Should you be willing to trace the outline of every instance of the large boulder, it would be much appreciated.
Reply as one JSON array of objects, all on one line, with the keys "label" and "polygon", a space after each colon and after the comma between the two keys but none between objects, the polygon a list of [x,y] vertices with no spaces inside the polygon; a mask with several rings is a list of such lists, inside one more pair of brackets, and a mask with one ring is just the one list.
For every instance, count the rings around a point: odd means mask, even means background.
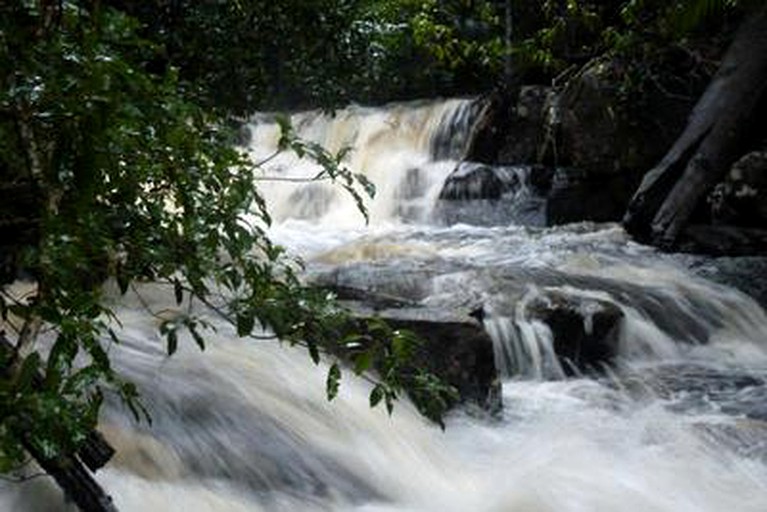
[{"label": "large boulder", "polygon": [[724,224],[755,228],[767,228],[767,150],[749,152],[734,164],[723,182],[717,185],[709,196],[709,203],[711,207],[711,216],[713,224]]},{"label": "large boulder", "polygon": [[[561,88],[527,86],[508,91],[498,91],[487,99],[470,138],[466,159],[496,166],[534,164],[556,171],[546,194],[546,225],[553,225],[585,220],[600,221],[616,221],[623,218],[628,202],[645,172],[656,164],[684,127],[688,115],[707,78],[696,73],[685,73],[697,65],[689,55],[669,51],[646,65],[651,67],[641,84],[632,79],[633,65],[616,57],[602,57],[589,62],[567,80]],[[485,179],[494,191],[498,187]]]},{"label": "large boulder", "polygon": [[459,164],[446,180],[440,193],[434,216],[437,221],[447,224],[464,223],[483,225],[502,225],[512,223],[531,226],[550,226],[586,220],[598,222],[618,220],[625,211],[628,184],[623,174],[612,174],[596,176],[577,168],[554,168],[542,165],[527,165],[499,166],[466,161]]},{"label": "large boulder", "polygon": [[447,178],[439,195],[439,199],[444,200],[500,199],[502,195],[519,187],[516,177],[513,172],[506,172],[506,168],[491,166],[486,164],[470,162],[462,162],[457,167]]},{"label": "large boulder", "polygon": [[433,221],[444,224],[465,223],[479,225],[502,225],[512,223],[531,226],[547,226],[546,207],[546,195],[551,185],[553,169],[531,165],[497,166],[467,161],[459,164],[446,180],[440,193],[438,202],[433,212]]},{"label": "large boulder", "polygon": [[467,160],[497,165],[508,165],[537,162],[538,151],[545,137],[546,124],[545,117],[545,106],[549,97],[552,93],[552,88],[544,86],[524,86],[511,92],[497,91],[490,95],[479,115],[470,138],[466,155]]},{"label": "large boulder", "polygon": [[391,328],[413,331],[423,342],[415,352],[412,362],[413,366],[426,369],[457,389],[461,402],[477,405],[483,409],[494,413],[501,408],[500,383],[495,365],[492,341],[477,318],[478,311],[457,311],[424,307],[400,298],[370,292],[355,287],[326,287],[334,292],[342,305],[351,311],[353,317],[364,321],[375,318],[384,320]]},{"label": "large boulder", "polygon": [[[684,127],[689,112],[693,105],[695,94],[688,98],[662,90],[640,90],[638,84],[634,84],[635,91],[627,90],[629,66],[619,58],[602,57],[589,62],[567,83],[555,104],[549,106],[556,111],[549,116],[559,122],[555,156],[550,150],[548,155],[559,159],[558,165],[572,166],[592,174],[628,173],[635,174],[637,179],[660,159]],[[637,105],[642,105],[643,110],[638,112]]]},{"label": "large boulder", "polygon": [[707,279],[735,288],[748,295],[764,308],[767,309],[767,257],[760,255],[758,256],[743,256],[739,257],[727,256],[706,259],[690,268],[693,272]]},{"label": "large boulder", "polygon": [[555,292],[549,292],[532,300],[526,307],[527,320],[543,322],[551,331],[554,351],[559,359],[566,374],[598,370],[609,364],[618,352],[619,335],[623,312],[613,303],[598,299],[581,297]]},{"label": "large boulder", "polygon": [[635,175],[627,173],[594,174],[582,168],[572,167],[558,167],[554,173],[550,188],[546,197],[546,225],[550,226],[583,221],[606,222],[617,221],[624,215],[628,199],[636,181]]}]

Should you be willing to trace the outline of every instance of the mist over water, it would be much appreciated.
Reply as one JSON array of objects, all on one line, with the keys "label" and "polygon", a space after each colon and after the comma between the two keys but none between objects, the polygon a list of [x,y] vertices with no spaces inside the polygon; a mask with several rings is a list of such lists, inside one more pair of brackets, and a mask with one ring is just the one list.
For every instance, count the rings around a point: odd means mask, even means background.
[{"label": "mist over water", "polygon": [[[347,195],[324,183],[259,182],[274,211],[273,239],[306,260],[309,277],[339,270],[355,286],[409,291],[409,297],[431,307],[460,308],[482,304],[486,311],[485,326],[495,343],[497,363],[504,373],[503,410],[497,418],[479,418],[459,409],[450,414],[445,432],[423,420],[405,400],[398,403],[392,416],[368,406],[369,384],[344,373],[339,398],[329,404],[324,397],[325,365],[314,366],[305,352],[275,343],[240,340],[224,325],[209,335],[208,350],[200,354],[192,340],[181,340],[179,353],[168,359],[155,323],[143,313],[135,297],[115,298],[125,344],[109,348],[119,372],[140,384],[154,425],[137,425],[118,403],[107,404],[101,427],[119,454],[97,477],[122,511],[243,511],[714,512],[764,512],[767,498],[767,315],[756,303],[738,291],[691,276],[685,260],[633,243],[618,225],[585,223],[544,229],[510,225],[488,227],[435,225],[431,216],[443,181],[460,159],[474,106],[466,100],[373,108],[353,107],[331,118],[317,113],[297,114],[292,121],[299,134],[336,151],[350,144],[348,166],[372,180],[378,188],[368,227]],[[551,331],[527,316],[526,303],[553,295],[612,304],[623,313],[617,364],[601,374],[569,377],[551,353]],[[70,511],[47,478],[20,484],[0,484],[0,511]],[[280,130],[265,117],[257,117],[251,127],[251,152],[258,161],[274,153]],[[311,177],[317,168],[291,155],[281,155],[268,163],[265,176]],[[151,302],[172,296],[173,291],[148,285],[141,292]]]}]

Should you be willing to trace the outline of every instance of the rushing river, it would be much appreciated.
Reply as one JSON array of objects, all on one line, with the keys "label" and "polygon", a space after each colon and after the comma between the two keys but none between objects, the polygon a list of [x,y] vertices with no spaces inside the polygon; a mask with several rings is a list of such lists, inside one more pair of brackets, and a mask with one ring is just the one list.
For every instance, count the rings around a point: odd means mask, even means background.
[{"label": "rushing river", "polygon": [[[140,385],[153,418],[153,425],[136,425],[120,406],[110,404],[102,417],[102,429],[119,453],[97,476],[121,511],[251,511],[662,512],[763,512],[767,505],[767,315],[757,304],[738,291],[697,278],[687,269],[706,260],[666,255],[632,242],[617,224],[582,224],[554,227],[444,225],[433,215],[441,186],[459,158],[474,114],[470,103],[455,100],[375,109],[349,108],[331,119],[314,112],[292,119],[300,134],[336,151],[351,144],[348,164],[375,183],[379,193],[370,205],[371,223],[367,227],[349,196],[327,184],[260,183],[276,217],[271,236],[307,262],[307,274],[313,278],[339,271],[349,284],[405,295],[431,307],[459,308],[482,303],[487,314],[483,323],[494,340],[498,367],[503,370],[503,410],[498,417],[482,418],[458,409],[449,415],[445,432],[423,420],[406,401],[398,403],[392,416],[368,406],[368,384],[345,375],[338,398],[330,404],[324,400],[325,366],[314,366],[305,353],[270,342],[239,340],[225,326],[213,334],[203,355],[190,340],[168,359],[156,326],[130,296],[117,304],[126,343],[110,349],[117,368]],[[524,315],[525,302],[551,293],[612,303],[622,312],[618,361],[598,377],[565,377],[550,349],[550,333]],[[56,487],[44,478],[20,484],[0,484],[0,511],[26,512],[69,511]],[[266,159],[277,145],[279,130],[265,117],[256,117],[250,129],[253,158]],[[269,161],[269,177],[312,177],[317,169],[294,156],[282,155]],[[145,301],[165,301],[167,291],[146,287]]]}]

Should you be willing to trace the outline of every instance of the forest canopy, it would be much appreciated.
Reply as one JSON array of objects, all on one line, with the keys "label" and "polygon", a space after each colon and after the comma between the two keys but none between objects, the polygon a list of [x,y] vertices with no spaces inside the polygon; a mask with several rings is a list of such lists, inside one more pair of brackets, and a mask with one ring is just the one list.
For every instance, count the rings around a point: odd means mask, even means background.
[{"label": "forest canopy", "polygon": [[[438,421],[455,393],[432,375],[406,368],[417,339],[381,324],[353,325],[328,293],[304,287],[299,277],[300,264],[268,239],[269,204],[256,187],[258,168],[237,146],[237,123],[258,109],[334,108],[352,101],[373,103],[421,97],[476,94],[522,82],[546,82],[604,52],[626,60],[623,83],[629,94],[656,72],[668,51],[697,52],[702,61],[719,52],[743,15],[759,3],[742,0],[631,1],[339,0],[147,0],[21,0],[0,5],[0,174],[5,202],[0,208],[2,307],[6,341],[0,353],[0,472],[22,465],[29,449],[49,459],[76,449],[96,424],[105,393],[118,393],[139,418],[143,413],[135,385],[123,381],[112,369],[105,345],[120,342],[113,313],[105,302],[101,283],[111,279],[124,294],[144,280],[163,284],[177,304],[195,301],[217,310],[244,336],[264,331],[287,342],[305,346],[313,360],[363,339],[365,349],[352,355],[355,373],[379,369],[369,401],[389,407],[407,389],[425,415]],[[364,211],[364,195],[374,195],[374,186],[345,168],[342,156],[301,140],[285,125],[280,149],[297,152],[322,164],[323,175],[351,193]],[[204,349],[206,324],[192,313],[164,319],[160,328],[170,356],[176,351],[182,332]],[[20,276],[36,284],[31,296],[18,297],[9,285]],[[332,365],[328,379],[328,397],[336,395],[340,366]],[[49,343],[44,352],[36,343],[43,332]]]}]

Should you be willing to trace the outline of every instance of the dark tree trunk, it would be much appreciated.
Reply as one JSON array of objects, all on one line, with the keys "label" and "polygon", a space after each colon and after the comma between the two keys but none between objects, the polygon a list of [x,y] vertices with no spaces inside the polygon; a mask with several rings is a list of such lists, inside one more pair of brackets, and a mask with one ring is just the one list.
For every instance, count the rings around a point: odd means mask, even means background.
[{"label": "dark tree trunk", "polygon": [[688,222],[694,210],[709,189],[721,180],[742,149],[743,142],[748,139],[748,127],[759,100],[767,88],[767,8],[763,8],[748,19],[738,31],[722,62],[718,71],[691,114],[687,127],[658,165],[646,174],[630,204],[624,222],[629,232],[642,239],[647,239],[664,246],[672,246]]},{"label": "dark tree trunk", "polygon": [[110,497],[95,480],[89,472],[77,458],[70,456],[61,456],[54,459],[46,459],[32,447],[27,444],[26,449],[35,459],[43,470],[54,478],[57,483],[64,491],[68,499],[75,503],[82,512],[118,512]]},{"label": "dark tree trunk", "polygon": [[[64,492],[67,498],[76,504],[82,512],[118,512],[111,498],[96,481],[88,470],[95,472],[106,464],[114,456],[115,451],[98,431],[92,430],[75,454],[63,454],[53,458],[44,457],[42,451],[22,432],[18,434],[25,449],[37,462],[42,469],[54,479]],[[0,349],[9,353],[14,350],[14,346],[0,331]],[[38,374],[33,377],[33,386],[40,387],[43,383],[43,376]],[[9,368],[0,368],[0,372],[7,372]]]}]

